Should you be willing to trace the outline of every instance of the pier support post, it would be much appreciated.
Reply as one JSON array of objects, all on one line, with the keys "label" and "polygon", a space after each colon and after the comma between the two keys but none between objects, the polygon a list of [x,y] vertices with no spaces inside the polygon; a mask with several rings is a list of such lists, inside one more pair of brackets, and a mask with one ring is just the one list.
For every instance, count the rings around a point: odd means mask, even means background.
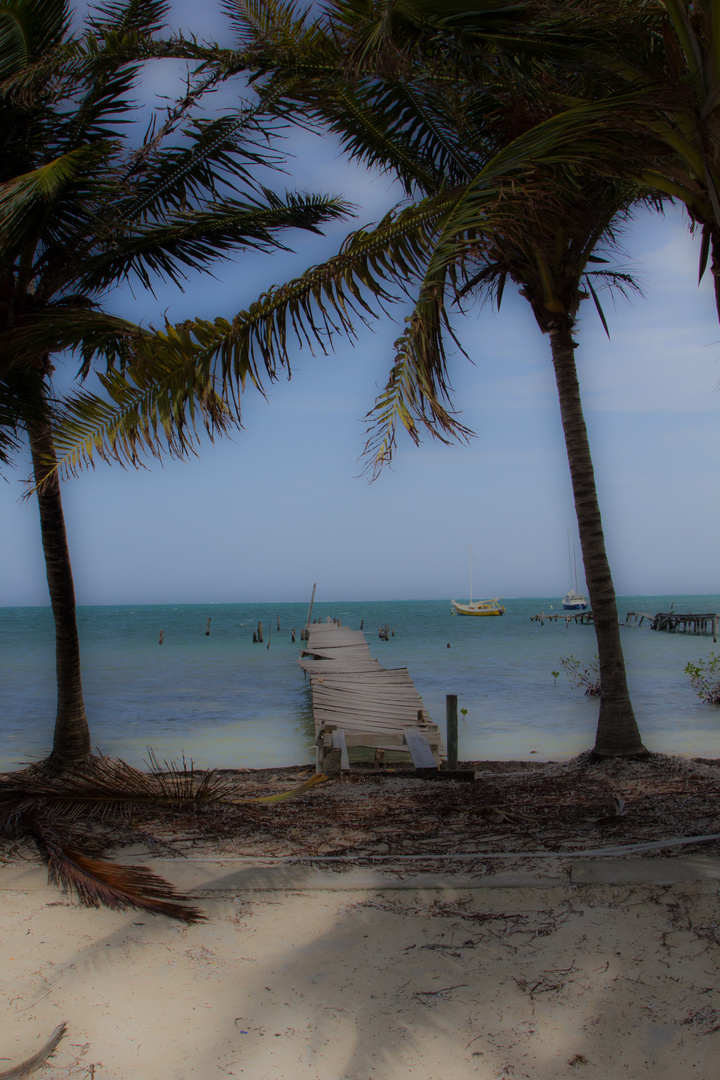
[{"label": "pier support post", "polygon": [[318,741],[319,749],[319,760],[318,765],[319,771],[329,776],[339,775],[341,771],[342,759],[342,755],[341,748],[333,746],[333,736],[331,732],[324,731]]},{"label": "pier support post", "polygon": [[458,710],[457,705],[458,699],[456,694],[448,694],[446,698],[447,742],[447,768],[453,770],[457,770],[458,766]]}]

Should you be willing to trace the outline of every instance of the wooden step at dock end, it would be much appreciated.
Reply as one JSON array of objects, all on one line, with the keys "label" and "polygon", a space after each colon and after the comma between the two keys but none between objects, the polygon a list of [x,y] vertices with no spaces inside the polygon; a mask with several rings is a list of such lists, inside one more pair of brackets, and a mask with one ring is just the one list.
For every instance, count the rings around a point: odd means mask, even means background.
[{"label": "wooden step at dock end", "polygon": [[413,763],[417,769],[438,770],[438,762],[430,746],[424,737],[417,728],[410,728],[403,730],[403,736],[406,744],[410,752]]}]

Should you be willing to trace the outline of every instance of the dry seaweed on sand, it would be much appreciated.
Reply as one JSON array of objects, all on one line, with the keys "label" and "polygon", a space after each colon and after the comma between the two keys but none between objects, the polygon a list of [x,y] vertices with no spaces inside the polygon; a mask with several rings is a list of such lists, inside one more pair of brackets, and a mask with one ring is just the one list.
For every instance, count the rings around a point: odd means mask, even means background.
[{"label": "dry seaweed on sand", "polygon": [[[424,781],[408,769],[359,770],[315,787],[309,766],[267,770],[225,770],[210,774],[184,767],[155,765],[149,774],[101,759],[84,778],[73,775],[66,786],[59,777],[33,776],[31,771],[0,778],[0,818],[8,827],[24,806],[49,816],[67,848],[94,859],[140,841],[150,853],[160,850],[177,856],[318,859],[339,859],[329,864],[338,871],[380,857],[400,872],[435,870],[490,874],[506,865],[499,860],[482,862],[482,854],[549,852],[561,859],[566,852],[607,848],[715,833],[720,792],[720,763],[653,754],[643,759],[611,759],[596,761],[587,753],[563,763],[465,762],[462,767],[475,769],[475,783]],[[718,842],[702,843],[691,850],[706,855],[720,850]]]},{"label": "dry seaweed on sand", "polygon": [[[563,763],[463,763],[476,771],[475,783],[432,783],[416,778],[411,771],[387,771],[384,776],[359,771],[324,785],[310,797],[268,813],[264,807],[215,807],[194,818],[195,833],[185,832],[184,839],[196,852],[255,856],[330,857],[356,860],[413,856],[419,869],[421,857],[443,856],[449,868],[454,854],[464,856],[463,870],[470,854],[534,851],[556,852],[613,847],[716,832],[720,769],[714,761],[699,762],[656,754],[644,760],[593,762],[588,754]],[[238,789],[259,783],[254,774],[237,779]],[[287,784],[297,772],[287,770]],[[710,844],[696,850],[718,850]]]}]

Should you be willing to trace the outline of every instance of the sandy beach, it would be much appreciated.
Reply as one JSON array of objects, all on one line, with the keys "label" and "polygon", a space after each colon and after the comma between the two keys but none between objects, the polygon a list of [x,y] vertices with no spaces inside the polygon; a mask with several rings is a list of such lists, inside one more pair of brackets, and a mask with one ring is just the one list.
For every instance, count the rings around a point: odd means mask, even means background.
[{"label": "sandy beach", "polygon": [[[45,869],[29,848],[7,853],[0,874],[3,919],[0,1032],[0,1075],[33,1055],[62,1021],[68,1030],[51,1059],[35,1074],[48,1080],[180,1080],[228,1076],[259,1080],[305,1076],[314,1080],[479,1080],[643,1077],[715,1080],[720,1049],[719,927],[717,911],[720,864],[714,844],[610,859],[570,858],[571,840],[589,850],[655,837],[675,813],[690,834],[713,823],[709,801],[719,781],[717,765],[654,759],[651,763],[608,763],[592,776],[569,765],[527,775],[515,771],[471,784],[433,784],[402,778],[324,785],[301,800],[244,815],[257,841],[259,813],[275,826],[260,837],[264,846],[283,829],[285,842],[271,859],[227,821],[209,841],[208,828],[156,822],[156,833],[169,849],[173,831],[186,848],[160,856],[147,842],[117,853],[119,859],[147,864],[190,894],[208,920],[191,926],[141,912],[83,908],[48,883]],[[567,804],[570,780],[590,793],[565,824],[564,853],[542,860],[530,856],[553,806],[550,791]],[[407,816],[395,830],[418,851],[423,822],[435,821],[431,847],[449,857],[400,860],[395,834],[378,832],[380,819],[391,826],[390,802]],[[464,840],[485,852],[528,845],[524,858],[453,861],[460,813],[466,813]],[[599,775],[627,800],[627,812],[614,824],[596,816]],[[311,862],[309,848],[356,853],[344,863]],[[682,789],[694,791],[695,823],[689,819]],[[295,848],[307,851],[306,862],[282,862]],[[251,774],[237,781],[249,788],[270,782]],[[295,782],[276,775],[274,786]],[[385,856],[368,862],[367,850]]]},{"label": "sandy beach", "polygon": [[191,927],[137,914],[82,909],[45,887],[3,891],[2,1059],[6,1069],[33,1054],[60,1021],[68,1022],[67,1034],[40,1075],[51,1079],[93,1077],[99,1080],[177,1080],[237,1075],[252,1080],[304,1076],[319,1080],[375,1080],[526,1077],[541,1080],[580,1076],[715,1080],[720,1043],[719,932],[716,881],[704,884],[612,886],[608,885],[424,890],[326,890],[226,893],[202,901],[209,922]]}]

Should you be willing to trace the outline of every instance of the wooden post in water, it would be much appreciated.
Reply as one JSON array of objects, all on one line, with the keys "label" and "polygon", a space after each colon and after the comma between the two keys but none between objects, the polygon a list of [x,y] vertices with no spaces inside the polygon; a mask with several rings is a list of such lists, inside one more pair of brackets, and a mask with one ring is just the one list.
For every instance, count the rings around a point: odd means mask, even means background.
[{"label": "wooden post in water", "polygon": [[279,613],[277,613],[277,631],[280,632],[280,620]]},{"label": "wooden post in water", "polygon": [[207,618],[207,622],[205,634],[206,636],[210,636],[210,628],[211,618]]},{"label": "wooden post in water", "polygon": [[316,588],[316,583],[314,583],[313,586],[311,598],[308,613],[306,624],[306,628],[310,625],[311,621],[313,607],[314,603]]},{"label": "wooden post in water", "polygon": [[448,694],[446,699],[447,741],[447,768],[450,770],[458,770],[458,710],[457,705],[458,699],[456,694]]},{"label": "wooden post in water", "polygon": [[291,631],[291,639],[292,643],[295,643],[296,639],[296,630],[293,628]]},{"label": "wooden post in water", "polygon": [[269,650],[271,641],[271,625],[269,628],[269,634],[268,643],[266,648]]},{"label": "wooden post in water", "polygon": [[263,636],[263,627],[262,622],[258,622],[257,638],[259,643],[262,643],[264,639]]},{"label": "wooden post in water", "polygon": [[159,645],[163,645],[164,635],[164,630],[160,630],[159,641]]}]

